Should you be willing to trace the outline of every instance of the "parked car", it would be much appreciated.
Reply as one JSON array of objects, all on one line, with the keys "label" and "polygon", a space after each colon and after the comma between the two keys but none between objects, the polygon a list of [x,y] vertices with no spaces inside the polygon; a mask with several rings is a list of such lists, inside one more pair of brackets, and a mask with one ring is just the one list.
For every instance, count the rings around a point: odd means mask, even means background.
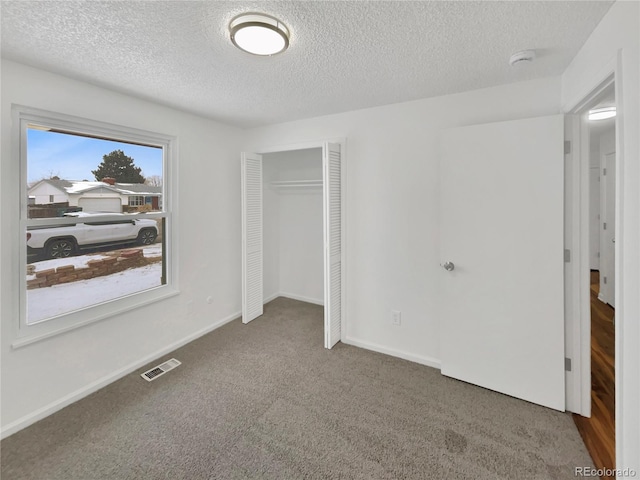
[{"label": "parked car", "polygon": [[[64,214],[65,217],[75,217],[79,220],[75,223],[53,227],[29,227],[27,234],[27,251],[29,257],[37,256],[47,258],[63,258],[75,255],[82,250],[99,246],[107,246],[134,243],[141,245],[148,245],[154,243],[158,235],[156,220],[136,218],[132,215],[81,212],[73,212]],[[104,220],[104,216],[111,216],[111,220]],[[114,215],[120,218],[114,220]]]}]

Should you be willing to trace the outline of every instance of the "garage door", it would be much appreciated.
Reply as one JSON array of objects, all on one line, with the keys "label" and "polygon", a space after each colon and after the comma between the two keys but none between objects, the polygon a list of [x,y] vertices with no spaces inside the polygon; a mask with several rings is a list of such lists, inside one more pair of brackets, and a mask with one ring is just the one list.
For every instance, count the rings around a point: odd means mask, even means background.
[{"label": "garage door", "polygon": [[119,198],[94,198],[88,197],[79,199],[78,206],[82,208],[84,212],[101,212],[120,213],[122,212],[121,201]]}]

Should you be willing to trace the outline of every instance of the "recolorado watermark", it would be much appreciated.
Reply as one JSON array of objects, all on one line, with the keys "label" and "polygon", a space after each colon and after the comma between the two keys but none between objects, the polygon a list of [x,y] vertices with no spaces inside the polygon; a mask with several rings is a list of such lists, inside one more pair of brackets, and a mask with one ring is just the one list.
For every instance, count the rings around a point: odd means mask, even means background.
[{"label": "recolorado watermark", "polygon": [[593,467],[575,467],[574,474],[577,477],[591,477],[598,478],[607,476],[617,478],[636,478],[638,473],[634,470],[629,468],[621,469],[609,469],[605,468],[597,469]]}]

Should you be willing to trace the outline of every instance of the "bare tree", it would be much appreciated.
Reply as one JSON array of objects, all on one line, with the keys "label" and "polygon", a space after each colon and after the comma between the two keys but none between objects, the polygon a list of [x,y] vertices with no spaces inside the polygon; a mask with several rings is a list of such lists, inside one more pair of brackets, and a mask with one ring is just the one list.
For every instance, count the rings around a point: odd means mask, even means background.
[{"label": "bare tree", "polygon": [[163,185],[162,176],[158,175],[152,175],[147,177],[146,176],[145,183],[146,185],[151,186],[161,186]]},{"label": "bare tree", "polygon": [[60,172],[58,171],[54,172],[53,170],[49,170],[49,172],[36,180],[30,181],[27,184],[27,188],[31,188],[43,180],[60,180]]}]

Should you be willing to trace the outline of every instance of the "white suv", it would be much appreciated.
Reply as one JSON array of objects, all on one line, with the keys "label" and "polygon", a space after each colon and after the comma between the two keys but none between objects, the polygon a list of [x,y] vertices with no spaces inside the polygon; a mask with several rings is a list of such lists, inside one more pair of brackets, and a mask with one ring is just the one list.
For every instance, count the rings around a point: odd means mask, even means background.
[{"label": "white suv", "polygon": [[[104,213],[73,212],[65,214],[66,217],[78,217],[77,223],[53,227],[29,227],[27,234],[27,248],[29,257],[35,256],[49,258],[64,258],[77,254],[80,250],[99,246],[108,246],[135,242],[141,245],[148,245],[154,243],[158,234],[156,221],[151,219],[140,219],[129,215],[113,213],[108,214]],[[101,220],[101,217],[108,216],[122,216],[121,220]]]}]

